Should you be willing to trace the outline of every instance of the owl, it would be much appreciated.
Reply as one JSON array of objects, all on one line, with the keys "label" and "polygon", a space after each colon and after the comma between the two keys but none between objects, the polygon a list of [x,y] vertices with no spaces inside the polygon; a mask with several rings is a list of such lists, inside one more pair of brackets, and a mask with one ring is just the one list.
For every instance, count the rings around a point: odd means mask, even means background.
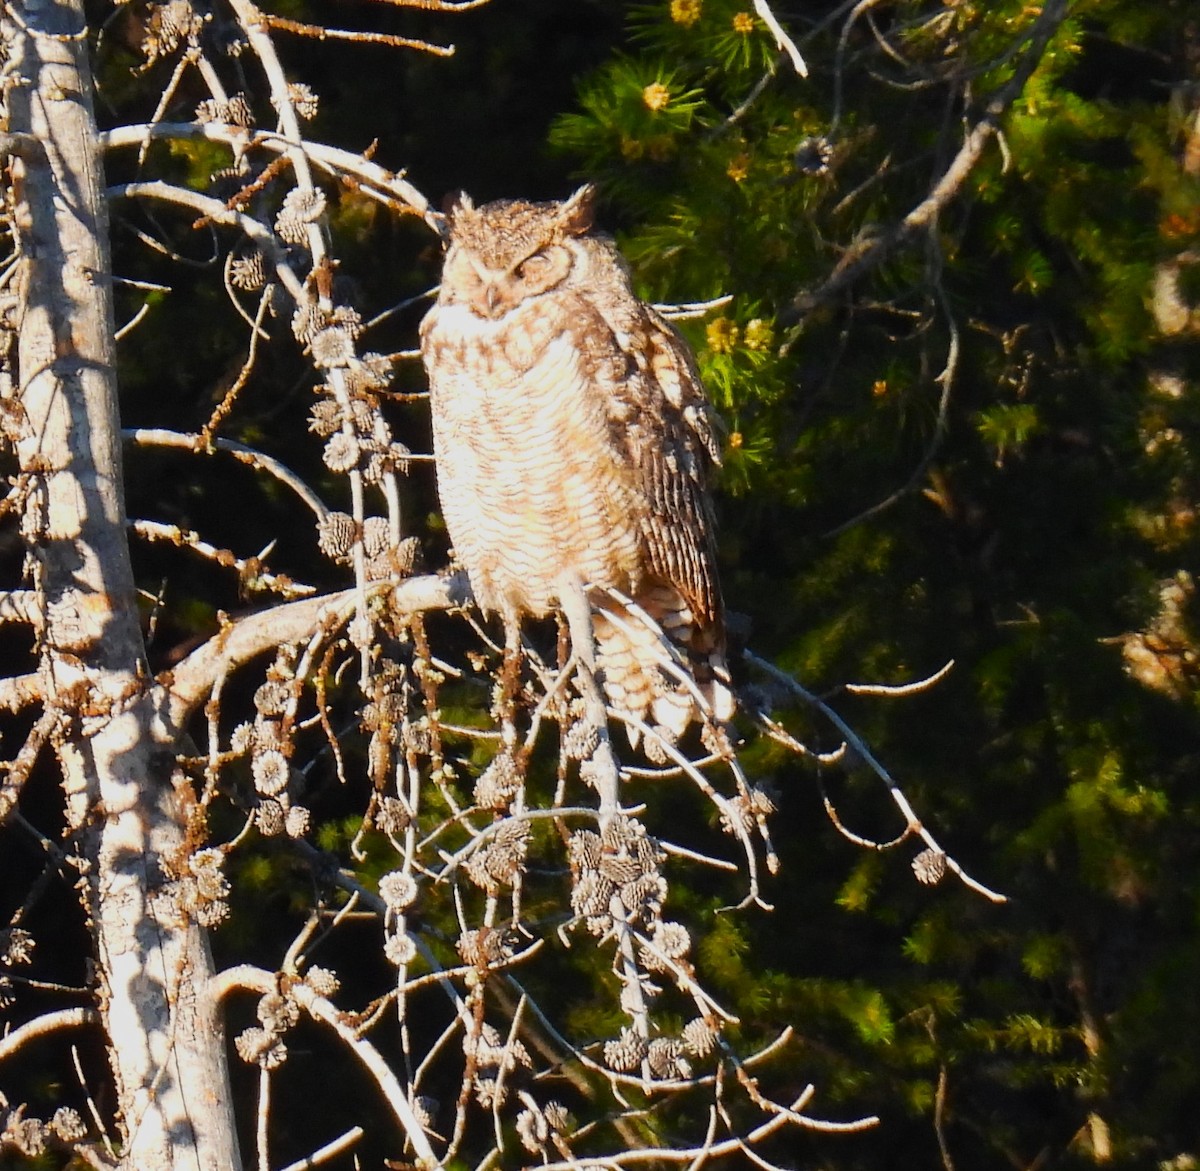
[{"label": "owl", "polygon": [[448,245],[438,300],[421,324],[421,349],[429,381],[439,498],[451,541],[482,609],[499,613],[511,633],[523,616],[544,616],[562,605],[568,591],[583,588],[592,607],[597,663],[610,706],[674,740],[698,717],[696,692],[703,696],[709,715],[723,721],[732,715],[722,600],[715,566],[714,521],[707,476],[720,457],[713,418],[689,347],[665,318],[634,294],[628,270],[613,241],[593,230],[594,189],[588,185],[563,202],[496,201],[477,207],[463,194],[447,207]]}]

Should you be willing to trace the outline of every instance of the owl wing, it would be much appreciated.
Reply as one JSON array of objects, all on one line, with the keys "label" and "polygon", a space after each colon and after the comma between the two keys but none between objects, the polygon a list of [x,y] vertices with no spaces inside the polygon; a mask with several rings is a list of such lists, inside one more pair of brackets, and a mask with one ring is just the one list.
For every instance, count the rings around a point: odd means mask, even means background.
[{"label": "owl wing", "polygon": [[629,336],[630,376],[614,387],[610,415],[616,437],[637,477],[647,507],[642,520],[645,556],[650,577],[677,589],[695,616],[694,636],[710,648],[723,645],[723,610],[716,570],[715,520],[708,488],[709,468],[720,463],[717,423],[706,398],[692,354],[683,339],[663,317],[647,305],[640,305],[639,321]]}]

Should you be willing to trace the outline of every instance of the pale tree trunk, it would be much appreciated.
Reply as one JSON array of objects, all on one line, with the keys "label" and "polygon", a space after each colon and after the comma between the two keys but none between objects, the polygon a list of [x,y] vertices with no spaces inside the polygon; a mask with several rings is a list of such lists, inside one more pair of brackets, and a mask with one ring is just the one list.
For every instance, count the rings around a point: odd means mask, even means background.
[{"label": "pale tree trunk", "polygon": [[36,558],[34,580],[44,604],[41,681],[45,704],[64,715],[55,743],[66,795],[67,816],[85,860],[84,892],[98,962],[99,1002],[116,1085],[121,1165],[149,1171],[238,1168],[222,1031],[210,993],[212,965],[203,932],[181,912],[169,881],[171,864],[185,860],[184,834],[169,784],[174,735],[154,719],[126,538],[121,478],[109,248],[81,0],[27,0],[9,5],[3,30],[18,88],[11,95],[10,148],[23,273],[20,285],[19,391],[25,414],[17,455],[31,490],[22,531]]}]

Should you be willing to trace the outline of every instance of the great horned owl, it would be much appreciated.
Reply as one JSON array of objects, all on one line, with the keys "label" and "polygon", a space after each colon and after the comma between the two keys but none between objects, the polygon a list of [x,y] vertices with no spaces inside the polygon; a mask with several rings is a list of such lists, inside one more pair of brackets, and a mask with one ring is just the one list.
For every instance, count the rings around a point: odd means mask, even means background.
[{"label": "great horned owl", "polygon": [[723,606],[715,569],[714,523],[706,476],[721,455],[693,356],[673,326],[632,292],[629,271],[611,239],[593,232],[594,189],[588,185],[563,202],[498,201],[477,207],[463,194],[448,209],[449,242],[440,293],[421,327],[422,352],[430,383],[439,497],[452,543],[482,609],[500,613],[511,632],[522,615],[543,616],[562,603],[568,590],[584,587],[593,609],[598,664],[611,705],[677,737],[697,714],[690,690],[663,668],[662,636],[619,599],[633,599],[683,655],[714,716],[727,720],[733,707],[725,661]]}]

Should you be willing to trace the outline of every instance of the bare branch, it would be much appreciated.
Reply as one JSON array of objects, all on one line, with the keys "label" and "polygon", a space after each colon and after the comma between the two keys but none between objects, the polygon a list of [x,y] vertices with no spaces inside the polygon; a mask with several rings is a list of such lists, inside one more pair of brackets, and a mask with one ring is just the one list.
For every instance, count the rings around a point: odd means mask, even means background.
[{"label": "bare branch", "polygon": [[931,675],[919,680],[906,684],[889,685],[881,684],[843,684],[844,690],[857,695],[874,695],[903,696],[920,693],[933,687],[947,676],[955,665],[955,660],[951,659]]},{"label": "bare branch", "polygon": [[453,45],[444,46],[416,39],[403,37],[393,34],[337,29],[264,14],[263,21],[269,27],[287,33],[321,41],[336,40],[382,45],[397,48],[413,48],[441,57],[451,57],[455,50]]},{"label": "bare branch", "polygon": [[189,433],[160,428],[123,429],[121,438],[135,445],[179,448],[203,455],[218,451],[227,452],[240,462],[268,473],[290,489],[309,507],[319,522],[328,515],[328,507],[301,478],[275,457],[236,441],[220,437],[206,436],[202,433]]},{"label": "bare branch", "polygon": [[[38,717],[14,759],[7,766],[7,773],[0,785],[0,826],[6,821],[18,803],[22,789],[39,755],[47,743],[59,738],[70,722],[67,712],[78,701],[79,689],[65,689],[53,696],[54,702],[46,707]],[[38,689],[38,694],[29,700],[41,699],[45,681],[38,677],[24,676],[20,679],[0,680],[0,698],[6,689],[5,685],[18,684],[24,681]]]},{"label": "bare branch", "polygon": [[324,1145],[305,1158],[286,1165],[281,1171],[308,1171],[353,1148],[364,1136],[365,1132],[362,1127],[356,1126],[351,1128],[338,1138]]},{"label": "bare branch", "polygon": [[[283,644],[304,642],[320,625],[343,623],[354,610],[356,591],[347,591],[280,605],[239,619],[181,662],[165,683],[171,725],[181,728],[194,708],[205,699],[218,677]],[[469,597],[464,576],[439,577],[431,576],[413,578],[390,587],[385,584],[376,587],[376,594],[385,598],[392,613],[409,614],[463,606]]]},{"label": "bare branch", "polygon": [[0,1063],[14,1056],[25,1046],[36,1039],[59,1031],[101,1024],[102,1020],[99,1012],[93,1009],[78,1007],[43,1014],[20,1026],[0,1038]]},{"label": "bare branch", "polygon": [[316,587],[296,582],[284,575],[277,575],[266,570],[258,557],[247,559],[240,558],[228,550],[213,545],[203,540],[197,533],[169,524],[144,520],[131,520],[130,527],[137,535],[150,542],[163,542],[191,550],[200,556],[217,564],[235,570],[245,586],[277,593],[286,598],[297,598],[310,596],[316,592]]},{"label": "bare branch", "polygon": [[272,232],[252,217],[227,208],[225,204],[210,196],[162,181],[152,180],[124,184],[109,188],[107,194],[110,199],[148,198],[195,210],[214,223],[238,228],[258,245],[272,262],[282,283],[298,301],[308,298],[303,285],[288,262],[281,244]]},{"label": "bare branch", "polygon": [[412,8],[430,11],[451,12],[467,11],[488,4],[492,0],[375,0],[375,2],[402,8]]},{"label": "bare branch", "polygon": [[1007,902],[1007,897],[985,886],[965,873],[954,859],[945,852],[917,816],[899,786],[866,745],[836,711],[789,675],[768,661],[746,651],[744,655],[746,661],[770,676],[802,700],[822,713],[838,730],[862,761],[883,781],[911,832],[920,836],[931,850],[944,859],[944,864],[967,886],[996,904]]},{"label": "bare branch", "polygon": [[766,0],[753,0],[755,11],[768,27],[775,40],[776,46],[787,55],[796,73],[802,77],[807,77],[808,73],[807,67],[795,44],[776,18]]},{"label": "bare branch", "polygon": [[[899,223],[876,239],[820,285],[800,293],[791,301],[790,316],[794,320],[803,318],[850,287],[892,253],[934,222],[941,211],[959,192],[980,158],[987,143],[998,131],[1001,119],[1020,94],[1039,63],[1051,39],[1066,16],[1070,0],[1047,0],[1028,33],[1029,48],[1011,77],[988,101],[981,119],[969,132],[955,157],[924,200],[909,212]],[[878,0],[865,0],[859,8],[865,8]]]},{"label": "bare branch", "polygon": [[[939,450],[947,432],[950,400],[960,356],[960,334],[957,319],[950,308],[949,301],[942,288],[940,273],[933,276],[938,300],[945,314],[949,340],[945,365],[934,381],[940,385],[938,409],[932,434],[920,459],[904,484],[877,503],[826,533],[827,538],[836,536],[850,527],[880,513],[911,493],[924,478]],[[940,266],[940,247],[935,233],[930,232],[929,240],[931,249],[938,253],[938,265]]]},{"label": "bare branch", "polygon": [[[436,214],[420,191],[398,174],[352,152],[306,139],[298,146],[313,163],[327,173],[346,181],[353,180],[364,194],[397,211],[421,216],[434,231],[441,232],[441,217]],[[251,131],[214,122],[200,123],[162,123],[117,127],[100,135],[103,149],[126,148],[137,144],[141,137],[169,140],[204,140],[223,143],[240,151],[260,149],[277,154],[285,153],[294,146],[277,132]]]},{"label": "bare branch", "polygon": [[[344,1016],[330,1001],[314,992],[307,984],[297,982],[290,986],[289,996],[316,1021],[329,1027],[362,1064],[384,1096],[417,1155],[430,1168],[442,1165],[431,1146],[407,1096],[387,1063],[374,1046],[366,1040],[345,1020]],[[239,965],[214,977],[212,993],[218,1001],[238,989],[265,995],[277,992],[277,980],[275,974],[247,965]]]},{"label": "bare branch", "polygon": [[37,673],[27,674],[0,679],[0,708],[15,713],[33,704],[44,700],[46,691],[45,683]]}]

